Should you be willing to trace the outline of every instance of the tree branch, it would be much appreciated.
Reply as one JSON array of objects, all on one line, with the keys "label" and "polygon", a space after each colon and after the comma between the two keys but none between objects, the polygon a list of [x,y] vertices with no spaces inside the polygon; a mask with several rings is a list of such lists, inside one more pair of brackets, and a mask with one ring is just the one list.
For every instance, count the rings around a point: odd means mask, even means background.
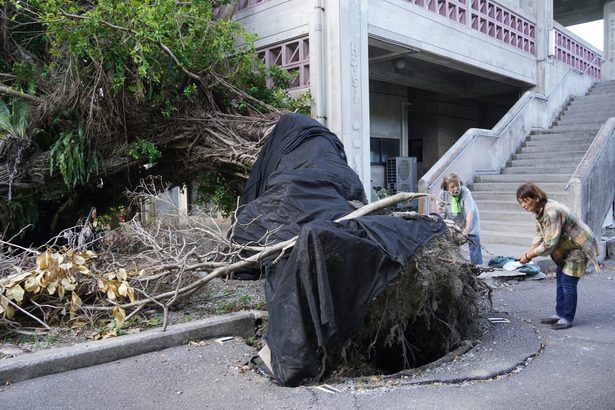
[{"label": "tree branch", "polygon": [[[262,261],[264,259],[279,252],[283,252],[293,247],[297,240],[297,236],[290,239],[272,246],[266,247],[260,252],[242,260],[215,269],[210,273],[196,281],[178,289],[153,296],[148,299],[137,301],[131,303],[120,305],[123,309],[140,306],[153,301],[158,301],[178,295],[182,295],[195,290],[201,287],[213,279],[227,274]],[[345,216],[337,219],[335,222],[352,219],[367,215],[378,210],[389,207],[398,203],[412,200],[428,196],[433,197],[432,195],[423,193],[414,193],[402,192],[372,203],[356,210]],[[83,306],[84,309],[106,311],[115,308],[96,305],[89,306]]]},{"label": "tree branch", "polygon": [[23,92],[6,86],[0,85],[0,94],[2,94],[20,98],[26,99],[30,101],[37,102],[42,100],[39,98]]}]

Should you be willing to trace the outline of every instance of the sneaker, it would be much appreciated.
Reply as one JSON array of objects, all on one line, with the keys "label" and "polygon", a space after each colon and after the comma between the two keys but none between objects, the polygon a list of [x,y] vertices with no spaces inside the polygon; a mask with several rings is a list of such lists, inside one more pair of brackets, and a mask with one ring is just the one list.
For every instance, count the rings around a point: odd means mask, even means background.
[{"label": "sneaker", "polygon": [[556,316],[551,316],[553,317],[544,318],[540,319],[540,323],[544,324],[548,324],[552,325],[557,323],[560,319],[560,318]]},{"label": "sneaker", "polygon": [[561,330],[570,328],[572,325],[572,323],[564,319],[559,319],[559,321],[558,321],[552,325],[552,329],[557,330]]}]

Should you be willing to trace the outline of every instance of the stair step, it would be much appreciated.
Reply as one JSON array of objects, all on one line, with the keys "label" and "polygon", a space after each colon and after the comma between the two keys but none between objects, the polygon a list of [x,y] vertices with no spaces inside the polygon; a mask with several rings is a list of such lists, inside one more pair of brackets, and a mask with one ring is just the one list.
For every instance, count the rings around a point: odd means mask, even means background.
[{"label": "stair step", "polygon": [[606,102],[595,104],[587,104],[583,102],[578,102],[576,103],[572,103],[567,106],[560,112],[560,116],[563,115],[573,114],[594,115],[608,115],[612,113],[615,109],[615,103],[611,102]]},{"label": "stair step", "polygon": [[577,134],[586,133],[596,133],[599,128],[595,128],[571,127],[565,127],[559,126],[561,127],[544,128],[532,130],[529,135],[541,135],[554,134],[558,134],[579,133]]},{"label": "stair step", "polygon": [[591,133],[577,134],[568,133],[570,134],[555,134],[537,135],[531,136],[526,139],[525,146],[559,145],[566,144],[585,143],[589,145],[593,140],[595,138],[595,134]]},{"label": "stair step", "polygon": [[615,112],[603,113],[589,112],[587,113],[572,112],[566,113],[557,117],[554,121],[564,121],[562,120],[579,122],[583,121],[594,122],[605,122],[611,117],[615,116]]},{"label": "stair step", "polygon": [[549,129],[555,133],[574,132],[588,132],[590,131],[596,133],[600,128],[602,124],[589,124],[585,126],[571,125],[555,125]]},{"label": "stair step", "polygon": [[592,87],[588,93],[585,95],[594,95],[601,94],[605,92],[615,92],[615,86],[611,84],[607,85],[597,86]]},{"label": "stair step", "polygon": [[568,139],[593,139],[596,133],[593,130],[585,132],[567,133],[555,133],[535,134],[531,134],[527,137],[526,141],[558,141]]},{"label": "stair step", "polygon": [[[484,218],[483,215],[483,211],[488,212],[497,212],[516,213],[520,213],[524,212],[519,204],[516,199],[513,201],[499,201],[487,200],[475,199],[478,209],[481,215],[481,223]],[[556,201],[558,196],[553,196]],[[511,196],[515,195],[514,191]],[[565,203],[569,201],[561,201]],[[567,197],[567,199],[571,197]],[[551,198],[552,196],[548,197]]]},{"label": "stair step", "polygon": [[573,96],[570,100],[570,104],[577,103],[593,104],[597,104],[603,102],[613,104],[612,96],[607,93],[603,93],[593,94],[592,93],[582,96]]},{"label": "stair step", "polygon": [[593,108],[599,112],[607,112],[615,108],[615,102],[612,101],[612,96],[605,93],[604,98],[600,99],[589,100],[582,100],[572,101],[566,106],[565,111],[575,111],[584,112],[591,111]]},{"label": "stair step", "polygon": [[615,94],[615,87],[611,87],[607,88],[603,88],[594,90],[592,90],[590,95],[597,95],[608,94],[610,95]]},{"label": "stair step", "polygon": [[[516,182],[479,182],[479,183],[472,184],[473,191],[478,191],[507,192],[515,193],[520,184]],[[546,192],[562,192],[566,184],[559,182],[544,182],[539,185]],[[526,182],[532,181],[530,174]]]},{"label": "stair step", "polygon": [[507,162],[507,168],[514,167],[526,167],[539,166],[558,167],[564,163],[577,165],[583,157],[578,155],[572,156],[567,156],[565,159],[560,155],[555,156],[551,155],[545,155],[544,158],[535,159],[537,158],[527,159],[511,160]]},{"label": "stair step", "polygon": [[607,106],[587,107],[583,106],[579,105],[580,106],[567,106],[559,115],[560,117],[565,116],[575,115],[582,116],[605,116],[607,117],[611,115],[615,112],[615,107],[606,105]]},{"label": "stair step", "polygon": [[[488,221],[513,223],[511,222],[518,223],[533,224],[534,219],[533,215],[529,213],[524,211],[514,212],[498,210],[494,210],[484,209],[479,208],[481,223]],[[522,208],[518,205],[519,209]]]},{"label": "stair step", "polygon": [[565,118],[561,120],[557,120],[553,122],[553,126],[561,126],[576,125],[578,126],[583,125],[587,125],[593,128],[597,124],[602,125],[609,118],[601,119],[594,119],[590,118],[580,119],[570,118]]},{"label": "stair step", "polygon": [[[479,191],[472,189],[472,195],[476,202],[477,201],[491,200],[494,201],[505,201],[517,203],[516,196],[516,186],[514,190],[504,191]],[[563,203],[568,203],[570,195],[567,191],[550,191],[548,193],[548,197],[556,200]],[[563,183],[562,185],[559,190],[563,189]],[[481,218],[483,217],[481,209]]]},{"label": "stair step", "polygon": [[524,145],[530,146],[534,146],[554,144],[560,145],[563,143],[567,144],[570,143],[591,143],[595,137],[596,134],[591,129],[591,131],[580,133],[581,132],[571,133],[561,133],[543,134],[533,135],[527,138]]},{"label": "stair step", "polygon": [[486,230],[496,232],[517,232],[522,234],[526,233],[533,236],[536,229],[536,224],[534,223],[534,219],[531,214],[528,213],[525,220],[514,222],[516,223],[511,223],[511,221],[497,220],[489,220],[481,218],[480,223],[482,231],[483,226]]},{"label": "stair step", "polygon": [[522,209],[516,201],[512,202],[508,201],[482,200],[475,200],[475,201],[482,216],[482,210],[489,211],[514,212],[521,213]]},{"label": "stair step", "polygon": [[[518,246],[523,246],[527,247],[531,244],[534,237],[533,231],[529,234],[516,234],[512,235],[508,233],[481,229],[481,243],[494,244],[504,244]],[[516,255],[508,255],[511,256],[518,256]]]},{"label": "stair step", "polygon": [[592,93],[595,91],[605,89],[610,89],[614,91],[615,91],[615,82],[612,80],[608,81],[603,81],[595,83],[593,87],[591,88],[590,92]]},{"label": "stair step", "polygon": [[503,169],[502,172],[503,175],[515,175],[519,174],[533,177],[534,174],[559,174],[566,175],[569,177],[573,174],[577,167],[577,164],[570,165],[565,163],[559,166],[542,166],[538,165],[530,166],[517,166]]},{"label": "stair step", "polygon": [[[553,158],[552,152],[550,151],[548,152],[536,152],[518,153],[512,155],[512,160],[534,160],[549,159]],[[580,161],[583,157],[587,151],[571,151],[569,152],[562,152],[558,153],[557,158],[563,161],[570,160],[576,160]]]},{"label": "stair step", "polygon": [[[528,175],[516,174],[499,174],[497,175],[483,175],[475,177],[475,184],[480,183],[521,183],[528,182]],[[535,174],[530,176],[532,181],[539,183],[550,183],[557,184],[561,188],[556,191],[561,191],[561,189],[570,179],[571,173],[570,175],[564,174]]]},{"label": "stair step", "polygon": [[567,153],[579,151],[585,151],[589,148],[590,144],[588,143],[575,143],[573,144],[545,145],[533,146],[522,146],[517,153],[519,154],[532,153]]}]

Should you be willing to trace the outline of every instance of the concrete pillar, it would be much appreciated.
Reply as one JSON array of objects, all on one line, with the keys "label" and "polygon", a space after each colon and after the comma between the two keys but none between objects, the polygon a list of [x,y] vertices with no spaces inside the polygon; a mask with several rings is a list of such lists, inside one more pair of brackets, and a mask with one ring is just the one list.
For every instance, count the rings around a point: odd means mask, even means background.
[{"label": "concrete pillar", "polygon": [[602,80],[615,80],[615,0],[604,4],[604,50],[603,55],[605,61],[602,67]]},{"label": "concrete pillar", "polygon": [[370,179],[369,89],[368,40],[367,15],[367,0],[338,0],[325,2],[325,29],[324,60],[327,65],[324,73],[326,88],[326,126],[342,140],[350,167],[359,175],[369,200],[371,188]]},{"label": "concrete pillar", "polygon": [[188,223],[189,207],[188,187],[185,184],[178,188],[178,205],[177,203],[179,222],[180,226],[184,226]]},{"label": "concrete pillar", "polygon": [[552,60],[550,42],[554,40],[553,17],[553,0],[543,0],[536,3],[536,40],[537,62],[537,83],[535,91],[544,94],[548,94],[548,86],[550,79]]}]

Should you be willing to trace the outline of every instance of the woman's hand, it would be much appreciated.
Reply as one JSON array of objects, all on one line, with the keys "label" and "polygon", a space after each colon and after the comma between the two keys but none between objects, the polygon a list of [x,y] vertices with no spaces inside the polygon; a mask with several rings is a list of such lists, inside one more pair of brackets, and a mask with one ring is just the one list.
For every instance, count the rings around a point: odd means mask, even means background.
[{"label": "woman's hand", "polygon": [[519,261],[524,264],[529,263],[531,260],[529,253],[529,251],[525,251],[519,258]]}]

